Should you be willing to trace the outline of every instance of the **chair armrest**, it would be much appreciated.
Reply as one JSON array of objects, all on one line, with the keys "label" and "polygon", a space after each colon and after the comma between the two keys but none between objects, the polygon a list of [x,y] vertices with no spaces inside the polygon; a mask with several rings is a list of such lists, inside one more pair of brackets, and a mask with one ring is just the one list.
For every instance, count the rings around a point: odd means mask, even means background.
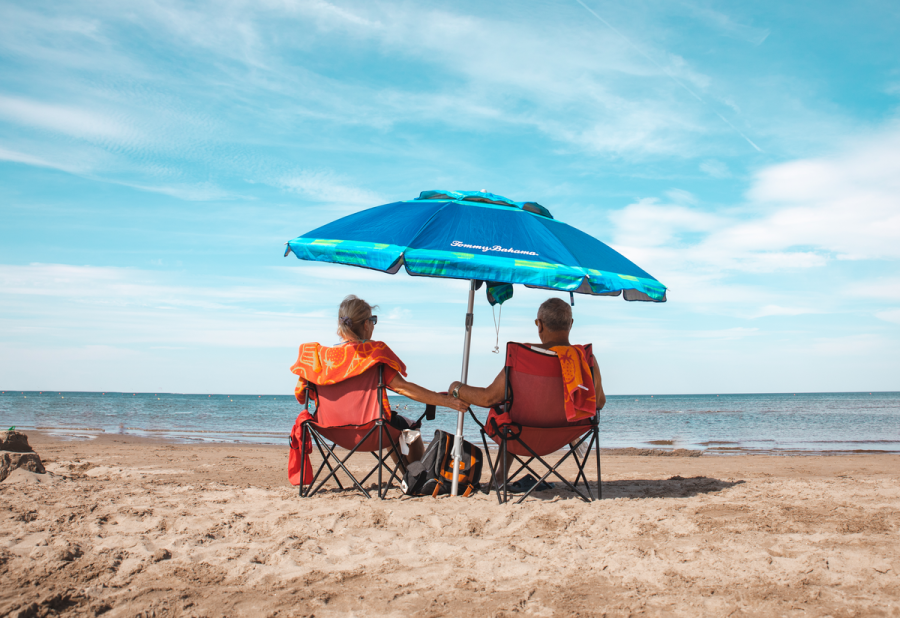
[{"label": "chair armrest", "polygon": [[481,429],[484,429],[484,424],[475,416],[474,411],[473,412],[471,405],[467,410],[474,421]]},{"label": "chair armrest", "polygon": [[431,421],[435,420],[436,414],[436,406],[433,404],[427,404],[425,410],[424,414],[419,417],[415,422],[415,426],[418,428],[421,427],[422,421],[425,420]]}]

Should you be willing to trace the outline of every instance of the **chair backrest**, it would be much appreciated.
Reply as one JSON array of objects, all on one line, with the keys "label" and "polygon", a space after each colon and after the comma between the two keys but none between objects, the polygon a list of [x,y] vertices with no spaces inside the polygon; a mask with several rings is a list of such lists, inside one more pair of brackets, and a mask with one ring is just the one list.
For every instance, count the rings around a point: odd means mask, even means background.
[{"label": "chair backrest", "polygon": [[335,384],[315,386],[318,396],[318,406],[315,417],[316,424],[327,427],[336,427],[352,425],[360,425],[383,418],[387,419],[380,397],[379,381],[382,369],[382,365],[376,365],[359,375]]},{"label": "chair backrest", "polygon": [[[585,424],[589,419],[570,424],[565,413],[564,386],[560,362],[554,352],[517,343],[511,342],[507,345],[506,369],[507,373],[507,387],[511,392],[513,402],[508,411],[513,422],[529,427],[548,428]],[[585,348],[589,359],[592,363],[592,348],[589,343]]]}]

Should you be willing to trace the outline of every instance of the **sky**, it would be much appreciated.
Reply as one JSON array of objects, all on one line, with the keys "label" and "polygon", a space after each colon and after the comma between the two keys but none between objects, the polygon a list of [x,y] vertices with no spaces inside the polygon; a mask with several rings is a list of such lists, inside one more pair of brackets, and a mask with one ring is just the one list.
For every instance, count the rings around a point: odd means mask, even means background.
[{"label": "sky", "polygon": [[[432,190],[485,190],[518,201],[533,201],[623,253],[668,287],[668,303],[628,303],[619,298],[575,296],[573,342],[593,342],[607,394],[900,391],[900,37],[900,5],[894,2],[694,2],[570,0],[522,2],[232,1],[0,2],[0,385],[3,389],[217,393],[291,393],[295,380],[289,371],[301,342],[335,343],[337,305],[351,292],[379,306],[376,333],[408,364],[410,380],[441,391],[460,375],[467,284],[283,258],[284,243],[337,217]],[[478,294],[469,383],[484,385],[501,369],[505,341],[535,341],[535,308],[552,293],[518,287],[498,317]]]}]

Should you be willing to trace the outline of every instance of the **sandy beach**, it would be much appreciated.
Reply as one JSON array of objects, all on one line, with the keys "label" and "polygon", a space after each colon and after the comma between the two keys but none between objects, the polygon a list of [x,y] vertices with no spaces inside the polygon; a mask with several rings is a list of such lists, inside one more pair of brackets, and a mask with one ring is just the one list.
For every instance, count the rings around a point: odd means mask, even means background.
[{"label": "sandy beach", "polygon": [[355,615],[604,616],[651,615],[698,616],[900,616],[900,455],[667,457],[603,455],[604,500],[589,505],[563,492],[547,491],[521,505],[498,505],[494,496],[478,495],[468,499],[402,497],[396,490],[387,501],[367,500],[353,491],[327,491],[311,499],[300,499],[286,480],[286,447],[176,444],[124,436],[103,435],[93,440],[63,440],[31,431],[28,437],[49,471],[43,476],[17,469],[0,486],[0,574],[0,616],[334,616]]}]

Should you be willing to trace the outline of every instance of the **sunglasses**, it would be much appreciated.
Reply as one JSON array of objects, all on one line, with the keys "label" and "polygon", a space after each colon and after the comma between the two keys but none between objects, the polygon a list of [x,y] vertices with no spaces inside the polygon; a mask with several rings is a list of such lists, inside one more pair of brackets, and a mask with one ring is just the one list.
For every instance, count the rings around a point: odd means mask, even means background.
[{"label": "sunglasses", "polygon": [[373,324],[373,326],[377,324],[378,316],[376,315],[374,315],[367,318],[365,319],[369,321]]}]

